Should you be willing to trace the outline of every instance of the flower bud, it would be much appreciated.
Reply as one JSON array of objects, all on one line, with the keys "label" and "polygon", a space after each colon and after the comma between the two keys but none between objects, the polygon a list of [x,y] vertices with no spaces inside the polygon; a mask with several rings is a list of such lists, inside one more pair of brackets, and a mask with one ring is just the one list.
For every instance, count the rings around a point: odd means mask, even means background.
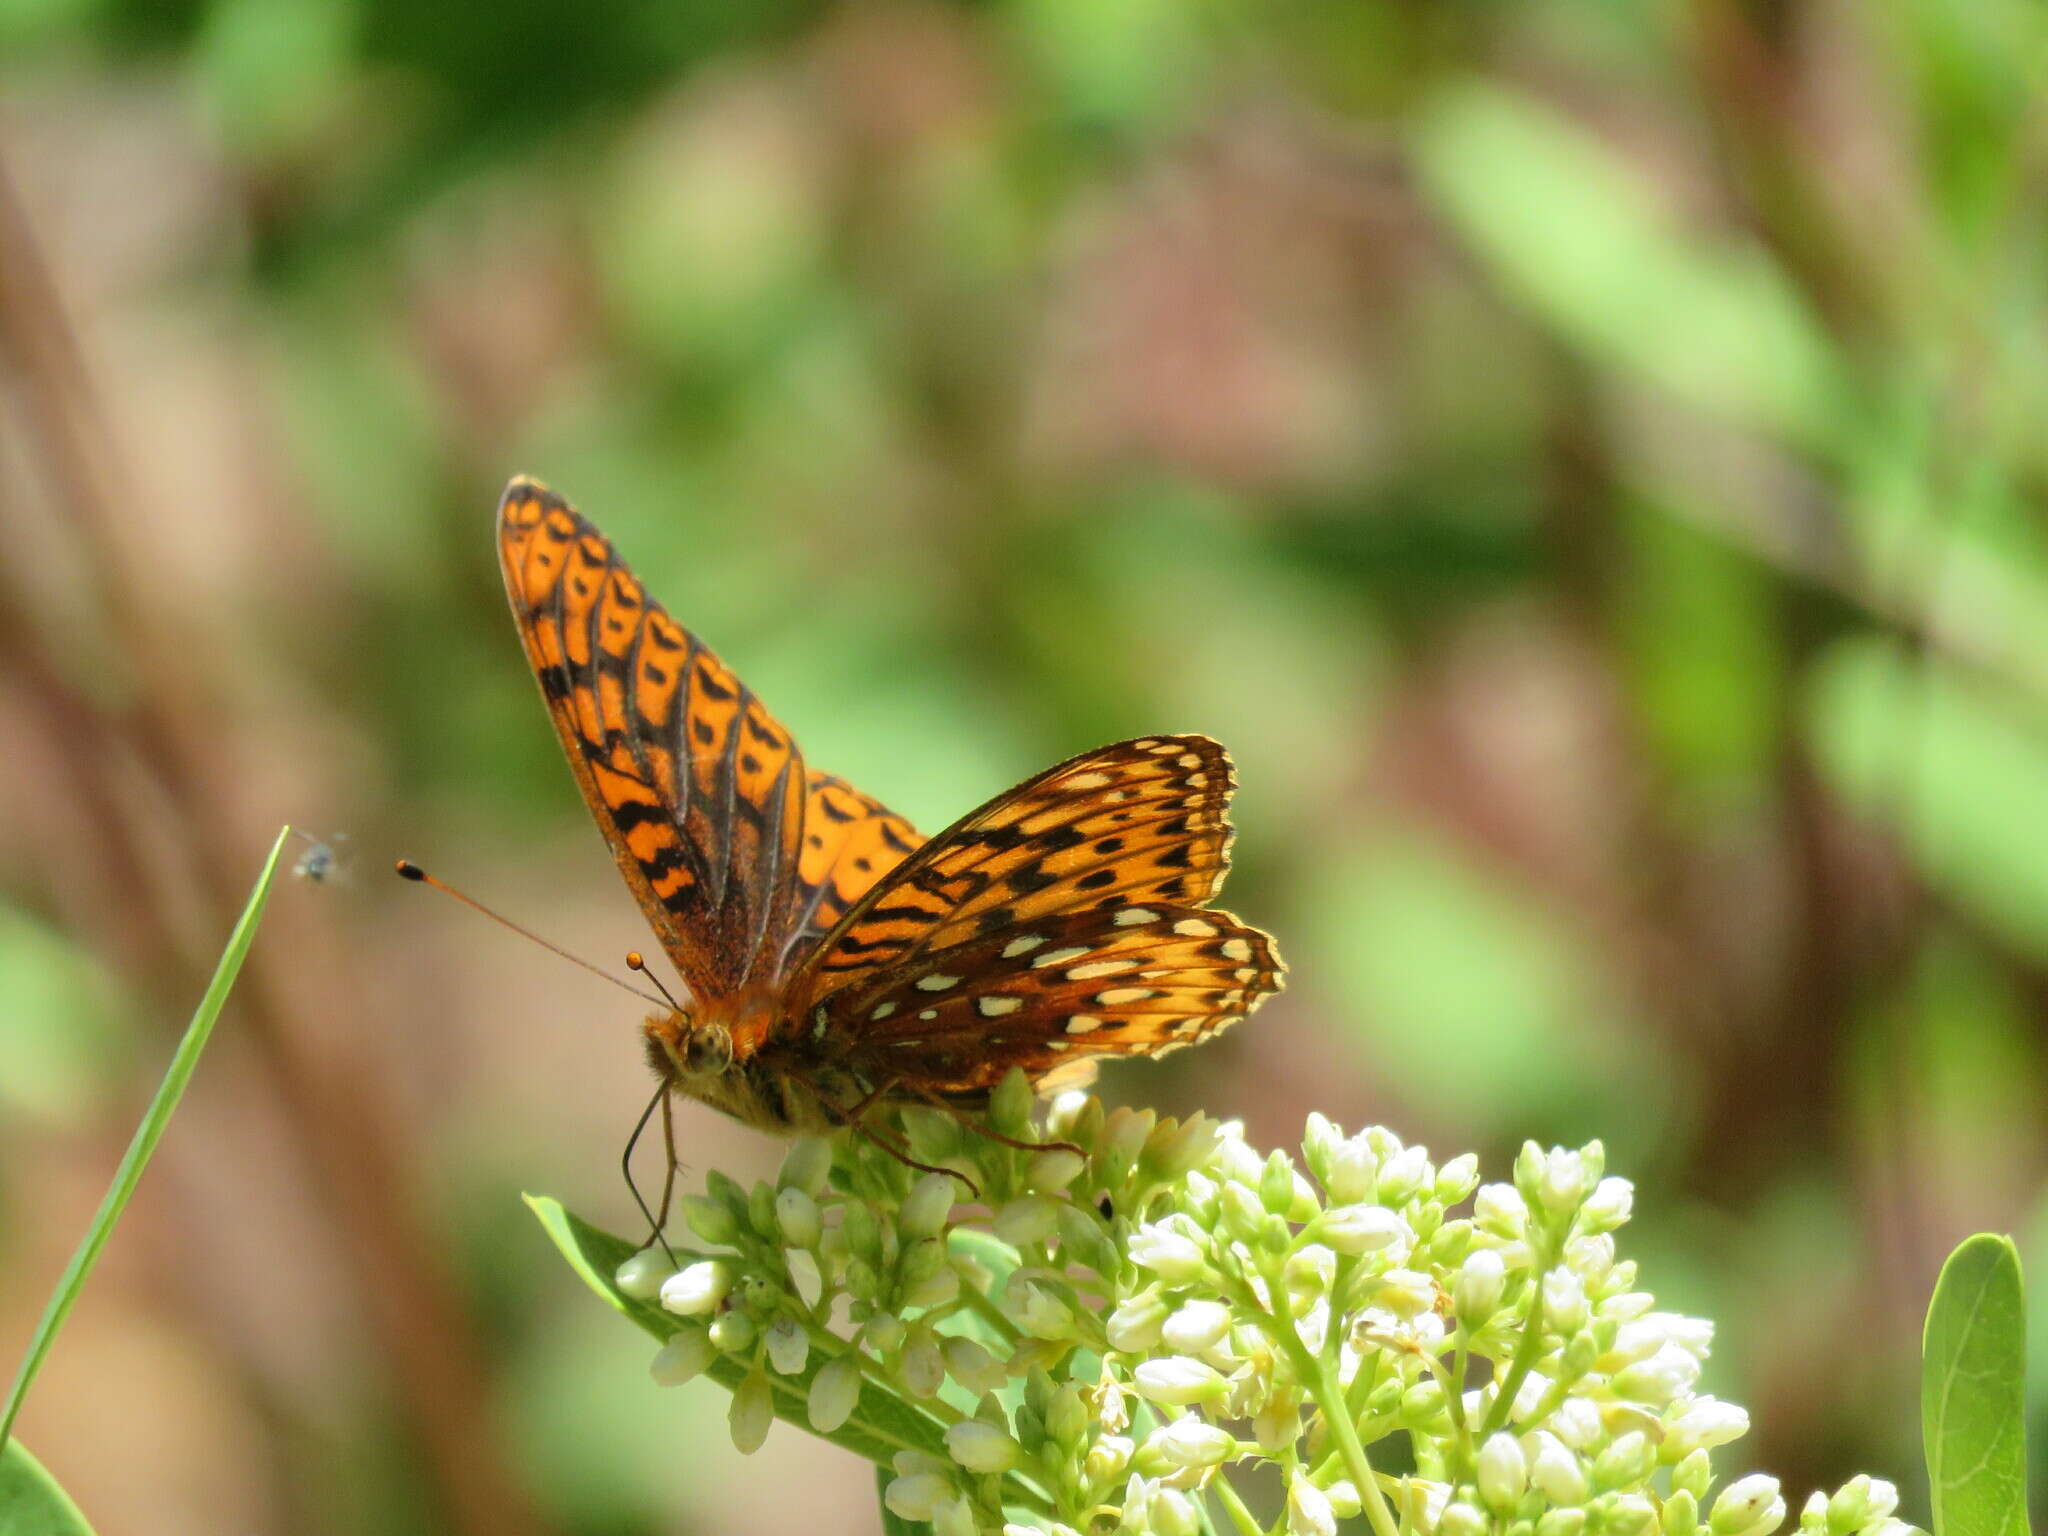
[{"label": "flower bud", "polygon": [[1446,1410],[1448,1399],[1443,1385],[1433,1377],[1424,1377],[1402,1392],[1399,1405],[1399,1415],[1402,1423],[1416,1429],[1423,1429],[1436,1421]]},{"label": "flower bud", "polygon": [[1148,1437],[1146,1448],[1177,1468],[1199,1468],[1219,1465],[1236,1453],[1236,1440],[1228,1431],[1208,1423],[1195,1414],[1185,1414]]},{"label": "flower bud", "polygon": [[1187,1302],[1165,1320],[1159,1334],[1170,1348],[1181,1354],[1199,1355],[1224,1339],[1229,1332],[1231,1317],[1229,1309],[1221,1303],[1203,1299]]},{"label": "flower bud", "polygon": [[742,1454],[751,1454],[760,1448],[773,1421],[773,1392],[768,1377],[763,1373],[756,1371],[749,1374],[734,1392],[728,1411],[729,1432],[735,1448]]},{"label": "flower bud", "polygon": [[1031,1283],[1020,1286],[1012,1284],[1008,1310],[1024,1332],[1037,1339],[1062,1340],[1074,1337],[1077,1331],[1073,1312],[1059,1295],[1049,1287]]},{"label": "flower bud", "polygon": [[747,1223],[754,1233],[766,1238],[772,1238],[776,1231],[774,1208],[775,1190],[764,1181],[756,1181],[749,1192],[746,1203]]},{"label": "flower bud", "polygon": [[1483,1326],[1499,1307],[1505,1287],[1505,1264],[1496,1250],[1481,1248],[1469,1253],[1460,1266],[1452,1286],[1453,1308],[1460,1322],[1470,1331]]},{"label": "flower bud", "polygon": [[1222,1188],[1219,1198],[1219,1217],[1223,1235],[1233,1241],[1250,1245],[1263,1243],[1267,1216],[1253,1188],[1241,1183],[1231,1182]]},{"label": "flower bud", "polygon": [[1143,1157],[1163,1181],[1181,1179],[1207,1164],[1215,1154],[1223,1138],[1223,1123],[1199,1113],[1176,1125],[1164,1122],[1148,1141]]},{"label": "flower bud", "polygon": [[1327,1496],[1309,1478],[1305,1472],[1297,1471],[1290,1483],[1287,1503],[1286,1528],[1291,1536],[1337,1536],[1337,1522],[1334,1510]]},{"label": "flower bud", "polygon": [[801,1373],[808,1358],[810,1340],[802,1326],[791,1318],[778,1318],[765,1331],[766,1354],[771,1368],[779,1374],[792,1375]]},{"label": "flower bud", "polygon": [[733,1211],[723,1202],[709,1195],[685,1195],[680,1202],[681,1211],[690,1230],[704,1242],[720,1246],[732,1246],[740,1236],[739,1221]]},{"label": "flower bud", "polygon": [[814,1198],[822,1194],[827,1186],[832,1163],[832,1145],[827,1139],[814,1135],[798,1136],[791,1144],[777,1176],[780,1187],[799,1189]]},{"label": "flower bud", "polygon": [[[957,1180],[945,1174],[926,1174],[918,1179],[904,1199],[897,1214],[897,1227],[906,1239],[936,1237],[944,1228],[954,1203]],[[853,1212],[866,1209],[857,1205],[848,1205],[848,1224],[852,1224]]]},{"label": "flower bud", "polygon": [[1298,1440],[1301,1433],[1299,1409],[1292,1397],[1275,1395],[1253,1417],[1254,1437],[1262,1452],[1271,1457],[1276,1457]]},{"label": "flower bud", "polygon": [[1611,1380],[1611,1388],[1619,1398],[1660,1408],[1674,1401],[1697,1381],[1700,1371],[1699,1361],[1683,1350],[1667,1345],[1649,1359],[1635,1363],[1615,1373]]},{"label": "flower bud", "polygon": [[822,1235],[822,1221],[816,1201],[802,1188],[791,1185],[780,1189],[775,1201],[776,1223],[784,1241],[789,1247],[808,1250],[817,1248]]},{"label": "flower bud", "polygon": [[1626,1488],[1637,1484],[1646,1479],[1655,1463],[1655,1450],[1647,1435],[1640,1431],[1631,1431],[1615,1438],[1610,1445],[1597,1456],[1594,1466],[1594,1475],[1599,1484],[1606,1488]]},{"label": "flower bud", "polygon": [[1377,1277],[1373,1292],[1374,1303],[1405,1319],[1412,1319],[1433,1309],[1437,1294],[1435,1282],[1428,1274],[1416,1270],[1393,1269]]},{"label": "flower bud", "polygon": [[899,1292],[900,1302],[907,1307],[930,1308],[947,1305],[957,1297],[960,1287],[960,1278],[957,1271],[949,1265],[902,1287]]},{"label": "flower bud", "polygon": [[1186,1356],[1167,1356],[1141,1362],[1134,1371],[1134,1383],[1138,1392],[1152,1402],[1165,1405],[1188,1405],[1213,1400],[1224,1394],[1227,1384],[1217,1371],[1202,1361]]},{"label": "flower bud", "polygon": [[1284,1217],[1292,1210],[1295,1202],[1295,1171],[1291,1161],[1283,1151],[1275,1150],[1265,1162],[1259,1183],[1259,1193],[1262,1206],[1268,1214]]},{"label": "flower bud", "polygon": [[814,1376],[808,1394],[807,1406],[809,1422],[818,1433],[828,1435],[840,1428],[850,1419],[858,1404],[861,1385],[861,1375],[856,1358],[850,1354],[838,1356],[826,1362]]},{"label": "flower bud", "polygon": [[978,1531],[972,1504],[965,1497],[957,1496],[940,1504],[931,1521],[933,1536],[977,1536]]},{"label": "flower bud", "polygon": [[948,1335],[940,1338],[940,1348],[948,1374],[970,1393],[976,1397],[998,1390],[1008,1378],[1006,1366],[977,1341],[960,1336]]},{"label": "flower bud", "polygon": [[678,1315],[693,1316],[712,1312],[725,1298],[733,1285],[733,1272],[727,1264],[718,1260],[702,1260],[690,1264],[663,1283],[659,1292],[662,1308]]},{"label": "flower bud", "polygon": [[644,1248],[625,1259],[614,1272],[614,1285],[623,1294],[634,1300],[649,1301],[657,1297],[663,1284],[677,1272],[675,1263],[659,1248]]},{"label": "flower bud", "polygon": [[1043,1243],[1057,1231],[1060,1205],[1066,1204],[1043,1195],[1027,1195],[1007,1202],[996,1211],[991,1221],[991,1229],[996,1237],[1013,1247],[1020,1248]]},{"label": "flower bud", "polygon": [[1615,1495],[1605,1502],[1601,1525],[1603,1536],[1610,1532],[1617,1536],[1647,1536],[1658,1528],[1657,1508],[1650,1498],[1638,1492],[1628,1492]]},{"label": "flower bud", "polygon": [[1352,1204],[1335,1208],[1325,1213],[1315,1230],[1323,1243],[1338,1253],[1353,1256],[1377,1252],[1409,1238],[1408,1225],[1392,1211],[1378,1205]]},{"label": "flower bud", "polygon": [[949,1426],[944,1435],[949,1455],[962,1467],[977,1474],[998,1474],[1014,1469],[1023,1459],[1023,1448],[1010,1434],[994,1425],[977,1420],[964,1420]]},{"label": "flower bud", "polygon": [[1331,1154],[1344,1140],[1342,1130],[1320,1112],[1311,1112],[1306,1119],[1302,1145],[1305,1164],[1318,1179],[1325,1180]]},{"label": "flower bud", "polygon": [[1033,1154],[1027,1166],[1026,1177],[1030,1188],[1048,1195],[1064,1189],[1086,1168],[1086,1158],[1068,1147],[1057,1147]]},{"label": "flower bud", "polygon": [[1307,1243],[1288,1257],[1284,1271],[1285,1284],[1299,1308],[1326,1294],[1334,1280],[1337,1259],[1328,1247],[1318,1243]]},{"label": "flower bud", "polygon": [[682,1330],[666,1341],[650,1363],[650,1373],[654,1381],[660,1386],[676,1386],[693,1379],[707,1369],[718,1353],[705,1331],[692,1327]]},{"label": "flower bud", "polygon": [[1124,1353],[1145,1353],[1158,1345],[1162,1335],[1162,1326],[1170,1312],[1170,1303],[1155,1290],[1147,1289],[1121,1302],[1105,1321],[1105,1335],[1111,1348]]},{"label": "flower bud", "polygon": [[942,1352],[931,1330],[921,1325],[909,1330],[899,1358],[899,1368],[905,1388],[914,1396],[927,1399],[937,1394],[943,1384],[945,1368]]},{"label": "flower bud", "polygon": [[1498,1183],[1481,1186],[1475,1198],[1474,1219],[1481,1230],[1504,1239],[1520,1239],[1526,1235],[1528,1224],[1528,1206],[1521,1193],[1512,1185]]},{"label": "flower bud", "polygon": [[861,1339],[870,1350],[879,1356],[892,1355],[902,1348],[906,1338],[907,1328],[902,1319],[892,1313],[876,1313],[862,1326]]},{"label": "flower bud", "polygon": [[1021,1068],[1012,1067],[991,1095],[988,1114],[990,1124],[996,1129],[1013,1137],[1022,1137],[1030,1132],[1030,1114],[1035,1098],[1035,1092],[1028,1078]]},{"label": "flower bud", "polygon": [[1586,1397],[1568,1397],[1550,1420],[1550,1428],[1571,1449],[1583,1453],[1596,1449],[1605,1438],[1605,1428],[1597,1405]]},{"label": "flower bud", "polygon": [[1699,1519],[1697,1498],[1688,1490],[1677,1490],[1665,1498],[1660,1521],[1665,1536],[1696,1536]]},{"label": "flower bud", "polygon": [[747,1313],[735,1310],[722,1313],[712,1321],[707,1331],[711,1342],[725,1353],[736,1354],[748,1350],[757,1338],[758,1330],[753,1320]]},{"label": "flower bud", "polygon": [[1593,1186],[1590,1172],[1581,1153],[1560,1147],[1551,1149],[1544,1158],[1536,1189],[1539,1203],[1552,1216],[1562,1216],[1577,1209]]},{"label": "flower bud", "polygon": [[1185,1284],[1199,1278],[1205,1268],[1206,1258],[1202,1247],[1191,1238],[1162,1224],[1149,1224],[1139,1228],[1129,1240],[1130,1257],[1139,1265],[1156,1273],[1169,1284]]},{"label": "flower bud", "polygon": [[893,1479],[884,1491],[883,1499],[890,1512],[905,1520],[915,1522],[929,1522],[936,1516],[942,1503],[949,1502],[955,1495],[950,1483],[944,1476],[929,1472],[918,1472]]},{"label": "flower bud", "polygon": [[1436,1536],[1487,1536],[1491,1524],[1484,1512],[1470,1503],[1459,1501],[1448,1505],[1439,1518],[1436,1528]]},{"label": "flower bud", "polygon": [[1445,1207],[1455,1205],[1470,1195],[1477,1186],[1479,1174],[1479,1161],[1475,1153],[1465,1153],[1453,1158],[1438,1169],[1433,1188],[1434,1198]]},{"label": "flower bud", "polygon": [[1085,1455],[1083,1467],[1084,1476],[1092,1482],[1105,1482],[1122,1475],[1128,1466],[1134,1451],[1133,1441],[1125,1437],[1107,1433],[1098,1438]]},{"label": "flower bud", "polygon": [[1554,1434],[1539,1430],[1531,1438],[1530,1481],[1552,1504],[1569,1506],[1583,1503],[1590,1492],[1585,1470],[1578,1459]]},{"label": "flower bud", "polygon": [[1857,1532],[1889,1518],[1897,1508],[1898,1498],[1896,1487],[1887,1481],[1859,1474],[1834,1494],[1827,1502],[1828,1525],[1834,1531]]},{"label": "flower bud", "polygon": [[1149,1525],[1155,1536],[1197,1536],[1202,1529],[1202,1524],[1193,1504],[1186,1494],[1172,1488],[1160,1488],[1153,1494],[1149,1507]]},{"label": "flower bud", "polygon": [[1362,1135],[1340,1143],[1331,1149],[1323,1184],[1329,1199],[1336,1204],[1351,1204],[1376,1199],[1379,1160],[1366,1138]]},{"label": "flower bud", "polygon": [[1082,1445],[1090,1426],[1090,1417],[1081,1389],[1069,1381],[1059,1387],[1046,1407],[1044,1417],[1046,1437],[1063,1450],[1071,1451]]},{"label": "flower bud", "polygon": [[1764,1474],[1753,1474],[1740,1479],[1723,1490],[1715,1500],[1709,1522],[1713,1536],[1763,1536],[1779,1527],[1787,1512],[1777,1479]]},{"label": "flower bud", "polygon": [[1529,1470],[1526,1456],[1514,1436],[1503,1431],[1492,1435],[1481,1445],[1477,1458],[1477,1485],[1483,1502],[1496,1514],[1507,1515],[1518,1505],[1526,1490]]},{"label": "flower bud", "polygon": [[1557,1509],[1546,1512],[1536,1523],[1534,1536],[1582,1536],[1587,1523],[1586,1512],[1582,1509]]},{"label": "flower bud", "polygon": [[1578,1276],[1568,1269],[1560,1267],[1545,1272],[1542,1283],[1543,1317],[1548,1330],[1562,1336],[1569,1336],[1585,1326],[1588,1319],[1588,1306],[1583,1287]]},{"label": "flower bud", "polygon": [[1684,1455],[1670,1473],[1673,1490],[1689,1493],[1696,1502],[1703,1500],[1713,1478],[1710,1459],[1705,1448],[1697,1448]]},{"label": "flower bud", "polygon": [[1595,1234],[1609,1232],[1626,1223],[1632,1214],[1633,1187],[1629,1179],[1609,1177],[1600,1180],[1581,1207],[1579,1219],[1582,1231]]},{"label": "flower bud", "polygon": [[1409,1146],[1382,1161],[1378,1173],[1376,1200],[1388,1206],[1400,1205],[1412,1197],[1425,1182],[1434,1178],[1425,1147]]}]

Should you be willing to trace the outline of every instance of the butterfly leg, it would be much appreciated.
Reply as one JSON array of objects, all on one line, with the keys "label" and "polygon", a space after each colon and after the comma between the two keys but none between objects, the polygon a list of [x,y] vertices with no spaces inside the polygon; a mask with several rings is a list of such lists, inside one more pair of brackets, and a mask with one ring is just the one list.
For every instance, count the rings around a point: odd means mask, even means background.
[{"label": "butterfly leg", "polygon": [[1009,1137],[976,1120],[967,1110],[933,1093],[920,1090],[919,1097],[931,1105],[949,1114],[965,1128],[996,1142],[1016,1149],[1036,1152],[1058,1150],[1065,1150],[1086,1157],[1086,1150],[1073,1143],[1064,1141],[1050,1142],[1032,1142]]},{"label": "butterfly leg", "polygon": [[[639,1117],[626,1145],[621,1162],[622,1173],[635,1202],[650,1225],[649,1235],[639,1247],[643,1250],[659,1241],[671,1260],[677,1257],[667,1243],[664,1229],[670,1205],[677,1165],[669,1100],[669,1085],[664,1081]],[[632,1171],[632,1157],[658,1105],[662,1113],[667,1160],[659,1217],[649,1206],[639,1190]]]}]

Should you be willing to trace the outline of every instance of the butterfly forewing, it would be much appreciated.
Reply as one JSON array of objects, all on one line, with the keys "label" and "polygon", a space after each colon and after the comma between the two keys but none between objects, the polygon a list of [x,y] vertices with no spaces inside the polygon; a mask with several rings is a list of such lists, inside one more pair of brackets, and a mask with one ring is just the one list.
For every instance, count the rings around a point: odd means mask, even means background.
[{"label": "butterfly forewing", "polygon": [[837,777],[810,770],[797,889],[782,969],[792,970],[855,902],[924,841],[909,822]]},{"label": "butterfly forewing", "polygon": [[727,997],[780,960],[795,899],[807,782],[801,757],[789,735],[705,646],[650,599],[602,535],[551,492],[529,481],[514,481],[500,506],[500,560],[522,639],[576,776],[631,888],[685,982],[700,999]]},{"label": "butterfly forewing", "polygon": [[1222,912],[1156,902],[1084,909],[1019,924],[891,968],[830,998],[822,1027],[850,1041],[849,1058],[869,1081],[897,1080],[913,1091],[945,1095],[975,1094],[992,1089],[1012,1066],[1038,1078],[1084,1056],[1161,1055],[1203,1041],[1238,1021],[1279,985],[1283,968],[1267,936]]},{"label": "butterfly forewing", "polygon": [[1212,896],[1227,869],[1231,833],[1226,813],[1233,782],[1228,756],[1216,742],[1196,735],[1140,739],[1108,746],[1059,764],[992,801],[932,839],[859,902],[821,946],[810,968],[813,997],[986,933],[1075,909],[1120,906],[1147,899],[1196,905]]}]

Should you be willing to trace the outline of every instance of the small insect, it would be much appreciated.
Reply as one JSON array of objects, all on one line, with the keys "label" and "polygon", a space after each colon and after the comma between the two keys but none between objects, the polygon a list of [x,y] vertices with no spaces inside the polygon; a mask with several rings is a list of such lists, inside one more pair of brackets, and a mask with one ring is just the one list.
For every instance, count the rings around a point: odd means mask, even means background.
[{"label": "small insect", "polygon": [[323,840],[293,828],[293,835],[308,844],[307,849],[294,864],[291,872],[296,878],[316,884],[322,884],[334,879],[346,877],[349,861],[347,849],[336,846],[347,843],[348,833],[335,833]]},{"label": "small insect", "polygon": [[680,1091],[758,1128],[781,1133],[854,1125],[877,1105],[978,1106],[1014,1066],[1046,1090],[1088,1080],[1102,1056],[1159,1056],[1213,1038],[1279,988],[1284,970],[1268,935],[1208,906],[1228,869],[1232,767],[1222,746],[1200,735],[1150,736],[1102,747],[1045,770],[925,841],[908,822],[843,781],[808,766],[789,733],[707,647],[652,600],[602,535],[551,490],[521,478],[506,490],[498,516],[498,550],[515,621],[578,784],[632,891],[683,982],[683,996],[644,1021],[644,1048],[665,1092]]}]

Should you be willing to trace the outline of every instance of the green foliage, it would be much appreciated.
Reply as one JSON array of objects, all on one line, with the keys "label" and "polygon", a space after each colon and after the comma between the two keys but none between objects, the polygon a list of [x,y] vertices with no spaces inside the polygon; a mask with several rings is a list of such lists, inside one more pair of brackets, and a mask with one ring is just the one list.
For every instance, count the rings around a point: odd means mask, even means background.
[{"label": "green foliage", "polygon": [[0,1536],[92,1536],[92,1528],[58,1483],[18,1440],[10,1440],[0,1447]]},{"label": "green foliage", "polygon": [[1981,1233],[1960,1245],[1945,1263],[1928,1311],[1923,1348],[1922,1424],[1936,1536],[2023,1536],[2027,1533],[2024,1375],[2026,1348],[2023,1288],[2017,1251],[2009,1238]]}]

